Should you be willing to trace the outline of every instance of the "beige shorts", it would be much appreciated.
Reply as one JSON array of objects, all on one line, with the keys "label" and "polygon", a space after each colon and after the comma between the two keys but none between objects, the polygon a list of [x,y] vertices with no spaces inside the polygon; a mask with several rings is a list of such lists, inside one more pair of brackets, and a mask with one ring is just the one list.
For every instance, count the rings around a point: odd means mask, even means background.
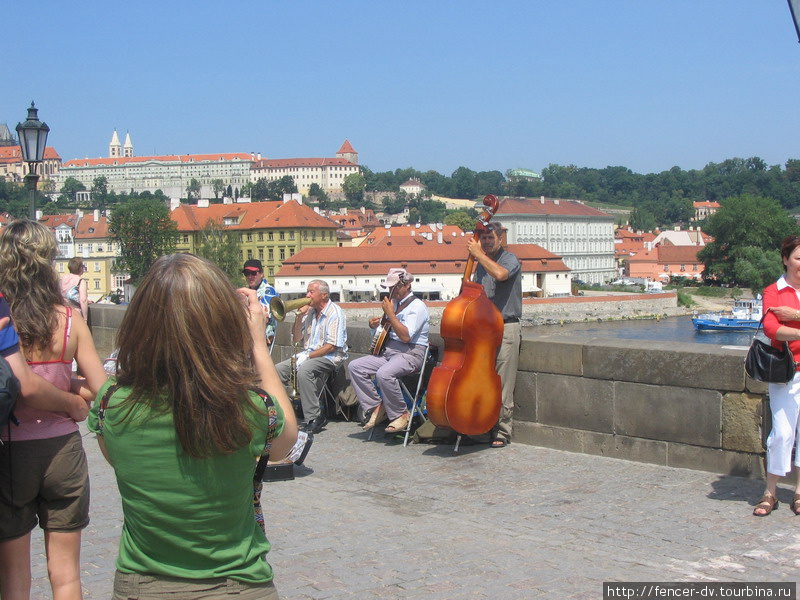
[{"label": "beige shorts", "polygon": [[238,600],[278,600],[278,593],[272,581],[261,584],[248,584],[226,578],[193,580],[124,573],[117,570],[114,577],[113,600],[127,600],[132,599],[145,600],[169,598],[173,600],[230,600],[234,597]]},{"label": "beige shorts", "polygon": [[79,431],[67,435],[37,440],[13,441],[0,445],[0,536],[0,540],[14,539],[30,532],[39,524],[42,529],[59,532],[69,532],[83,529],[89,524],[89,480],[87,463]]}]

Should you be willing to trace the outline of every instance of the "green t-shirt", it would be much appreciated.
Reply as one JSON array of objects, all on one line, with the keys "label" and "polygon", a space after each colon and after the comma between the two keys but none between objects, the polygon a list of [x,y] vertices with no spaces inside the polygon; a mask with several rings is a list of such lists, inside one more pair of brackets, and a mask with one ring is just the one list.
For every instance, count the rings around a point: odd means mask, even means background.
[{"label": "green t-shirt", "polygon": [[[102,435],[115,472],[122,503],[124,518],[116,567],[123,572],[193,579],[228,578],[248,583],[263,583],[273,579],[272,569],[265,558],[271,546],[255,520],[253,505],[253,476],[257,460],[263,449],[268,427],[266,414],[257,420],[250,445],[228,455],[216,454],[206,459],[191,458],[184,453],[177,438],[171,413],[158,413],[139,403],[128,415],[128,406],[118,407],[131,390],[122,387],[113,394],[106,410]],[[97,434],[99,402],[112,379],[99,392],[89,417],[88,428]],[[283,431],[284,415],[276,402],[278,419],[276,436]],[[264,401],[252,392],[252,403],[264,412]]]}]

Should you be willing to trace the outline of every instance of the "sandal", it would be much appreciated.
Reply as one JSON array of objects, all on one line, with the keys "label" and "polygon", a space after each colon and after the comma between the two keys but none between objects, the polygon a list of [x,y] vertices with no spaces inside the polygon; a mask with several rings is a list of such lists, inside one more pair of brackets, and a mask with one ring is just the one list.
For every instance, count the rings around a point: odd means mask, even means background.
[{"label": "sandal", "polygon": [[506,440],[499,438],[497,438],[491,442],[491,448],[503,448],[507,446],[508,442]]},{"label": "sandal", "polygon": [[373,410],[368,421],[365,424],[362,429],[365,431],[369,430],[373,428],[378,424],[382,422],[386,417],[386,413],[382,403]]},{"label": "sandal", "polygon": [[[759,517],[764,517],[770,515],[773,510],[779,506],[779,503],[776,497],[766,492],[754,509],[753,515]],[[759,510],[765,512],[758,513]]]},{"label": "sandal", "polygon": [[386,433],[399,433],[405,431],[409,423],[410,415],[407,411],[392,421],[385,429]]},{"label": "sandal", "polygon": [[800,493],[795,493],[792,501],[790,505],[790,508],[795,515],[800,515]]}]

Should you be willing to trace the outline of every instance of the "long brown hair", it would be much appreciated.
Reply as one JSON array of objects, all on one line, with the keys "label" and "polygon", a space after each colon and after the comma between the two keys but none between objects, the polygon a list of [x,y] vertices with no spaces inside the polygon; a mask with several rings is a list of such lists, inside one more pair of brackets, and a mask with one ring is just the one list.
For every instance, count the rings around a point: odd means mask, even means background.
[{"label": "long brown hair", "polygon": [[232,453],[250,442],[252,413],[248,390],[256,381],[252,361],[252,340],[249,332],[245,305],[221,270],[208,261],[190,254],[174,254],[159,258],[151,267],[137,289],[122,321],[118,335],[119,384],[132,388],[127,403],[145,403],[154,409],[171,412],[180,444],[188,455],[201,458],[210,456],[215,452]]},{"label": "long brown hair", "polygon": [[0,289],[8,299],[15,325],[24,352],[30,357],[32,351],[45,351],[52,343],[53,335],[58,325],[58,313],[53,307],[65,304],[61,292],[58,277],[53,265],[57,252],[57,246],[54,234],[47,228],[39,223],[27,220],[16,220],[3,229],[0,235]]}]

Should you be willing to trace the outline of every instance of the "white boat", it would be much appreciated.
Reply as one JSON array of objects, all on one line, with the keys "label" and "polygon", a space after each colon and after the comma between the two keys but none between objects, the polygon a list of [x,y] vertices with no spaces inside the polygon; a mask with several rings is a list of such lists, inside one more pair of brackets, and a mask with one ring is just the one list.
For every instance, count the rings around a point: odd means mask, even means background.
[{"label": "white boat", "polygon": [[743,299],[735,300],[733,309],[729,312],[718,312],[696,315],[692,320],[694,327],[700,331],[748,331],[757,329],[762,315],[762,302],[760,297],[756,299]]}]

